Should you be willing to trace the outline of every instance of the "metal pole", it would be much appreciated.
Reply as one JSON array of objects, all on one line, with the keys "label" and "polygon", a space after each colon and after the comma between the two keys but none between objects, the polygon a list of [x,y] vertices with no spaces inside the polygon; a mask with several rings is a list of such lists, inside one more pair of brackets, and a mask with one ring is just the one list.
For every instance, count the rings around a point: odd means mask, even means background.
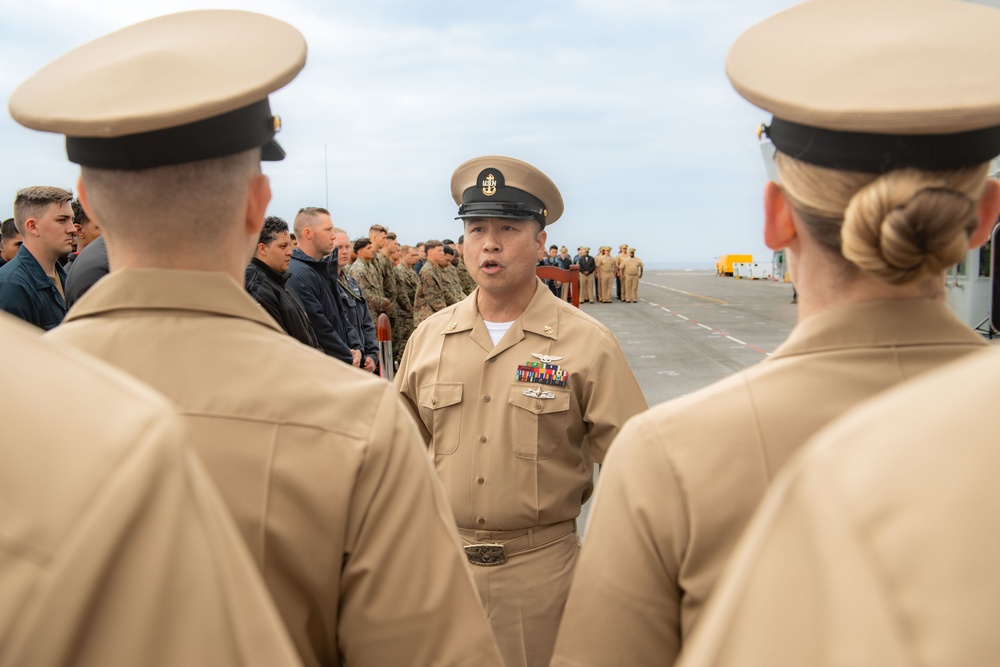
[{"label": "metal pole", "polygon": [[379,349],[379,356],[380,376],[389,381],[392,381],[394,375],[391,324],[387,315],[383,313],[378,316],[376,327],[376,332]]}]

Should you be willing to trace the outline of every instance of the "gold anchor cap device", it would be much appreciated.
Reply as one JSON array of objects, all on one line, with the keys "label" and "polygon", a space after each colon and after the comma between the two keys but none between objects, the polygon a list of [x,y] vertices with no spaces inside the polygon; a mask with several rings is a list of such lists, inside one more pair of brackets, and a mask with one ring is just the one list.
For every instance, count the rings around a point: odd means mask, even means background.
[{"label": "gold anchor cap device", "polygon": [[560,192],[551,179],[536,167],[517,159],[503,156],[483,156],[465,162],[456,169],[451,180],[452,196],[459,209],[456,219],[483,218],[504,218],[521,219],[534,218],[544,226],[553,223],[560,218],[565,208]]}]

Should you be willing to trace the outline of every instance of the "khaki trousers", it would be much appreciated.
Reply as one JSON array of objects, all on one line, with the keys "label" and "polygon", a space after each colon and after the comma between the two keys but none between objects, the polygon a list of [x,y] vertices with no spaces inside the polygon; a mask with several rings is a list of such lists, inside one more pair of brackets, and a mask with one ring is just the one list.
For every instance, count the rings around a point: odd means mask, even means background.
[{"label": "khaki trousers", "polygon": [[562,282],[561,287],[560,298],[565,302],[568,298],[571,284],[568,282]]},{"label": "khaki trousers", "polygon": [[637,289],[639,281],[639,275],[624,275],[624,300],[630,302],[637,302]]},{"label": "khaki trousers", "polygon": [[611,289],[614,282],[614,276],[602,277],[599,276],[600,301],[607,302],[611,300]]},{"label": "khaki trousers", "polygon": [[[578,534],[575,530],[548,543],[509,557],[506,563],[496,566],[479,566],[470,564],[472,576],[489,620],[506,667],[548,667],[552,656],[559,625],[568,594],[575,562],[579,554]],[[476,542],[490,542],[489,532],[476,532]],[[471,531],[459,530],[464,543],[474,543],[468,536]]]},{"label": "khaki trousers", "polygon": [[580,302],[594,302],[594,274],[586,275],[580,273]]}]

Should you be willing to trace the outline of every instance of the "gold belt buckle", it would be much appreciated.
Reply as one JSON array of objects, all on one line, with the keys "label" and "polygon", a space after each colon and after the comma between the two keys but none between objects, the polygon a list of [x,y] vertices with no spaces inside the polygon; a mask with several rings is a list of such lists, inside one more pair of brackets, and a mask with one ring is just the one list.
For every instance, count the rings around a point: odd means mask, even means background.
[{"label": "gold belt buckle", "polygon": [[504,564],[507,560],[505,550],[503,544],[476,544],[464,546],[467,558],[471,564],[479,566],[496,566]]}]

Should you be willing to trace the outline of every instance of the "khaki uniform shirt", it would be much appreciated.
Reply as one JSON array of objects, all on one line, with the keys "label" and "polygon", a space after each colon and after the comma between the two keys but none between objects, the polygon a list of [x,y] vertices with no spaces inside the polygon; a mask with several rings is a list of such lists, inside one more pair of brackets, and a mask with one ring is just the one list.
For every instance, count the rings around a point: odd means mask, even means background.
[{"label": "khaki uniform shirt", "polygon": [[641,275],[643,267],[642,261],[637,257],[628,257],[621,262],[621,270],[623,275],[628,276],[637,276]]},{"label": "khaki uniform shirt", "polygon": [[[592,462],[601,462],[613,438],[627,419],[646,408],[646,402],[614,335],[598,321],[556,297],[538,280],[532,301],[495,348],[477,308],[477,293],[430,318],[414,331],[394,382],[420,426],[446,490],[459,527],[483,530],[517,530],[576,518],[592,490]],[[558,369],[568,372],[566,387],[518,380],[518,366],[541,362],[535,355],[550,355]],[[524,392],[551,394],[551,398],[537,398]]]},{"label": "khaki uniform shirt", "polygon": [[[233,666],[299,665],[296,653],[230,515],[194,453],[182,445],[181,423],[164,399],[125,374],[66,346],[47,344],[6,316],[0,318],[0,346],[9,352],[3,364],[9,382],[0,409],[4,433],[0,443],[0,663],[3,667],[228,665]],[[62,398],[57,405],[43,398],[51,396],[55,383]]]},{"label": "khaki uniform shirt", "polygon": [[599,255],[594,258],[597,275],[602,278],[608,278],[613,277],[615,268],[615,262],[611,257],[604,255]]},{"label": "khaki uniform shirt", "polygon": [[359,258],[353,264],[348,267],[348,272],[358,283],[361,288],[369,307],[370,314],[373,322],[377,324],[379,314],[388,313],[389,308],[386,304],[386,297],[383,287],[381,274],[373,260],[369,263]]},{"label": "khaki uniform shirt", "polygon": [[614,263],[617,275],[621,275],[621,272],[624,262],[628,260],[629,256],[627,252],[620,252],[614,259]]},{"label": "khaki uniform shirt", "polygon": [[341,363],[286,336],[236,281],[223,273],[153,269],[127,269],[111,273],[76,303],[71,317],[49,335],[58,343],[80,347],[117,365],[161,390],[176,404],[189,429],[196,448],[219,487],[259,567],[306,666],[415,664],[462,665],[498,664],[499,656],[470,579],[448,508],[413,425],[389,383]]},{"label": "khaki uniform shirt", "polygon": [[818,314],[799,324],[771,358],[698,392],[661,405],[629,423],[613,447],[588,524],[587,535],[561,629],[553,665],[608,664],[640,664],[655,656],[663,664],[671,664],[695,623],[738,538],[774,476],[788,458],[817,430],[855,405],[896,384],[984,347],[983,340],[950,313],[942,301],[901,299],[852,305]]},{"label": "khaki uniform shirt", "polygon": [[1000,454],[992,430],[1000,381],[1000,356],[991,349],[921,378],[860,407],[816,438],[782,472],[744,536],[681,662],[688,667],[715,665],[767,666],[878,665],[882,667],[996,664],[1000,649],[1000,577],[998,573],[1000,496],[996,491]]}]

